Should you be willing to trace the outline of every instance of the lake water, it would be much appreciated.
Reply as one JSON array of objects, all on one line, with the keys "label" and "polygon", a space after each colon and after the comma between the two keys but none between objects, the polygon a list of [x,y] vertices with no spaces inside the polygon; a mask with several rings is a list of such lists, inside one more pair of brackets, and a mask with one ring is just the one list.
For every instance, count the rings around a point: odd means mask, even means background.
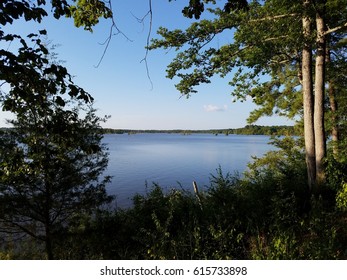
[{"label": "lake water", "polygon": [[135,193],[146,193],[146,181],[149,187],[154,182],[166,189],[182,186],[187,189],[192,189],[192,182],[196,181],[201,190],[209,184],[210,173],[215,174],[219,164],[224,172],[237,172],[242,173],[247,167],[253,156],[261,156],[275,147],[268,145],[270,138],[266,136],[252,135],[233,135],[193,134],[189,135],[162,133],[156,134],[106,134],[103,141],[109,147],[109,165],[106,174],[114,176],[107,189],[109,193],[116,196],[117,205],[122,207],[131,205],[131,198]]}]

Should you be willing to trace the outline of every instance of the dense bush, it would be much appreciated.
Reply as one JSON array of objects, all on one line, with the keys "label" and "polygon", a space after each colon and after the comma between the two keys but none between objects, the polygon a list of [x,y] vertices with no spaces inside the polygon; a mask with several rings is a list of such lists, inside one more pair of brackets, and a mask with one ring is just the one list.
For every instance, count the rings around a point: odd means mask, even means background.
[{"label": "dense bush", "polygon": [[62,255],[63,258],[89,258],[124,259],[343,259],[347,257],[347,234],[345,200],[345,194],[340,192],[338,197],[341,207],[337,208],[330,195],[325,197],[325,193],[306,199],[307,193],[301,190],[306,184],[300,178],[281,176],[263,170],[257,180],[230,174],[223,174],[219,167],[216,174],[212,175],[208,189],[197,197],[194,193],[179,189],[173,189],[167,192],[157,185],[153,185],[147,194],[134,196],[134,205],[131,209],[100,212],[98,217],[82,223],[83,227],[76,225],[76,231],[69,236],[73,255]]},{"label": "dense bush", "polygon": [[[145,195],[134,195],[133,205],[130,209],[100,210],[93,216],[78,217],[67,232],[61,232],[61,247],[56,249],[59,258],[66,259],[346,259],[347,255],[347,206],[346,183],[334,188],[330,185],[344,172],[338,170],[328,173],[327,184],[320,192],[310,195],[307,190],[305,165],[302,152],[299,147],[299,139],[274,139],[274,143],[281,149],[268,153],[262,158],[257,158],[249,165],[249,169],[242,178],[238,174],[223,173],[220,166],[210,178],[210,184],[205,191],[198,194],[185,190],[183,187],[166,191],[155,183]],[[20,258],[4,251],[0,254],[1,258]]]}]

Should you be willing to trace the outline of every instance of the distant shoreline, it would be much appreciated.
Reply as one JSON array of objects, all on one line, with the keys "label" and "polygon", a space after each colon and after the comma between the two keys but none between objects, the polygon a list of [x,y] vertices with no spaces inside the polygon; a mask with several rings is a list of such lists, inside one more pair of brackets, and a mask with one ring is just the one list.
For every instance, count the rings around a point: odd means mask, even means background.
[{"label": "distant shoreline", "polygon": [[[102,128],[103,134],[129,134],[152,133],[173,133],[186,135],[195,134],[202,134],[227,135],[231,134],[246,135],[258,135],[281,136],[298,136],[301,134],[296,127],[292,126],[284,126],[286,125],[278,126],[271,126],[249,125],[244,126],[246,127],[231,129],[233,128],[221,129],[193,130],[187,129],[178,129],[164,130],[146,129],[142,130],[136,129],[120,129],[106,128]],[[8,127],[1,127],[0,131],[4,131],[12,129]]]},{"label": "distant shoreline", "polygon": [[227,135],[231,134],[254,135],[259,135],[282,136],[298,136],[299,134],[297,130],[294,126],[269,126],[251,125],[247,125],[242,128],[230,129],[232,128],[224,129],[215,129],[199,130],[179,129],[163,130],[147,129],[143,130],[129,129],[123,129],[103,128],[104,134],[127,134],[150,133],[174,133],[186,135],[193,134],[212,134],[217,135],[222,134]]}]

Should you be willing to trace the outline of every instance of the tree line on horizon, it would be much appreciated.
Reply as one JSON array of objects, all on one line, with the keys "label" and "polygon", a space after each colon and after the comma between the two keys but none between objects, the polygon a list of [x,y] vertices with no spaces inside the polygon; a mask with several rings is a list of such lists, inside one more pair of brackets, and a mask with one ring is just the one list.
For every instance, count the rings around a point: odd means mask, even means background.
[{"label": "tree line on horizon", "polygon": [[179,129],[172,129],[168,130],[158,129],[146,129],[142,130],[132,129],[123,129],[103,128],[103,132],[106,134],[126,134],[149,133],[174,133],[187,135],[192,134],[196,134],[200,133],[205,134],[213,134],[217,135],[222,134],[227,135],[231,134],[252,135],[258,135],[281,136],[298,136],[300,132],[295,126],[278,125],[274,126],[248,125],[244,126],[246,127],[231,129],[233,128],[223,129],[209,129],[201,130]]}]

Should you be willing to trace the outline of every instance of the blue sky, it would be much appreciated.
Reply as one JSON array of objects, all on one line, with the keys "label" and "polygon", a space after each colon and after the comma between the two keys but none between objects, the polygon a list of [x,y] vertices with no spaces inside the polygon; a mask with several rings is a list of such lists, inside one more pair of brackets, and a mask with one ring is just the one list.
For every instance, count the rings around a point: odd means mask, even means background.
[{"label": "blue sky", "polygon": [[[113,1],[113,7],[117,26],[130,40],[120,34],[113,37],[108,49],[99,67],[95,67],[98,63],[104,51],[104,46],[100,44],[105,41],[110,31],[111,21],[101,20],[92,33],[79,28],[74,27],[72,20],[63,18],[58,21],[52,18],[46,18],[40,26],[22,21],[8,27],[8,31],[28,34],[38,29],[48,29],[48,38],[54,44],[61,45],[55,50],[59,55],[59,59],[64,60],[69,72],[75,76],[74,81],[90,93],[95,99],[95,106],[99,111],[99,115],[112,115],[104,126],[114,128],[143,129],[191,129],[234,128],[243,127],[249,114],[256,106],[249,101],[232,103],[233,98],[230,94],[231,90],[227,79],[215,78],[211,84],[200,86],[197,93],[193,95],[188,99],[182,98],[174,86],[175,80],[167,79],[165,69],[175,54],[174,49],[169,52],[162,50],[151,51],[148,56],[148,64],[153,87],[147,76],[145,64],[141,61],[145,55],[145,48],[149,25],[148,17],[142,24],[137,21],[136,17],[141,18],[148,12],[148,2],[144,0],[129,0],[125,1]],[[191,21],[181,15],[183,5],[180,0],[171,2],[160,0],[153,0],[153,16],[152,37],[156,37],[156,31],[159,26],[164,26],[170,29],[187,27]],[[255,124],[264,125],[290,125],[294,123],[284,118],[275,117],[261,119]],[[11,117],[6,113],[0,111],[0,126],[5,126],[5,118]]]}]

